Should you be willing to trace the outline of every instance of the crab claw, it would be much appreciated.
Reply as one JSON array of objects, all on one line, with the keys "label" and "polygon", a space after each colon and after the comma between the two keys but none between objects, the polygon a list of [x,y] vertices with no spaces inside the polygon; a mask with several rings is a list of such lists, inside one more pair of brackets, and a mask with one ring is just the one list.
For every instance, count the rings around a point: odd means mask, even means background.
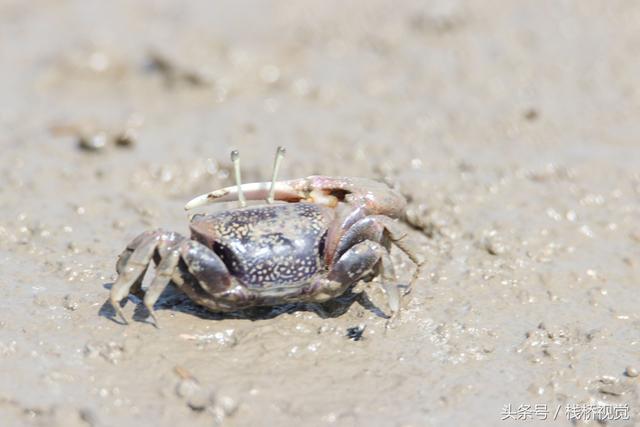
[{"label": "crab claw", "polygon": [[[404,211],[406,204],[404,197],[384,184],[377,181],[364,178],[344,177],[312,176],[305,178],[274,182],[274,200],[289,202],[297,202],[302,201],[334,207],[340,202],[344,202],[362,205],[371,214],[383,214],[393,217],[400,217]],[[271,188],[271,182],[258,182],[228,187],[198,196],[187,203],[185,209],[187,210],[213,203],[237,201],[241,191],[247,200],[266,200]]]},{"label": "crab claw", "polygon": [[[197,207],[220,202],[231,202],[239,200],[238,186],[230,186],[197,196],[188,202],[185,206],[185,210],[189,210]],[[271,184],[270,182],[245,183],[240,186],[242,192],[247,200],[266,200],[269,195]],[[300,201],[303,197],[294,189],[290,186],[288,181],[275,182],[274,189],[275,187],[274,200],[286,201],[291,202]]]}]

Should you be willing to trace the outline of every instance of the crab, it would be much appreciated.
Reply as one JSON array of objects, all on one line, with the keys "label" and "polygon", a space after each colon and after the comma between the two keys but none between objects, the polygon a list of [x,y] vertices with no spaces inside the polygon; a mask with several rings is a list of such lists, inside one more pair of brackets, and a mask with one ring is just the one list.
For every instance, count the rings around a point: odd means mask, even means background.
[{"label": "crab", "polygon": [[[116,269],[118,276],[110,291],[110,301],[119,316],[127,323],[119,303],[131,293],[143,296],[143,302],[154,321],[158,325],[153,306],[169,283],[173,283],[195,303],[217,312],[229,312],[257,306],[271,306],[293,302],[324,302],[341,295],[361,281],[379,275],[392,317],[400,312],[400,288],[390,256],[390,248],[393,243],[416,264],[416,272],[421,263],[416,250],[396,220],[403,217],[406,204],[404,197],[383,183],[364,178],[316,176],[276,182],[277,172],[285,151],[278,146],[271,182],[241,183],[239,154],[234,150],[231,156],[235,171],[236,185],[201,195],[187,203],[186,210],[217,202],[239,202],[239,207],[208,214],[195,214],[190,219],[191,238],[160,229],[144,232],[127,245],[117,261]],[[156,264],[154,277],[143,293],[142,279],[152,261]],[[266,203],[247,205],[247,201],[266,200]]]}]

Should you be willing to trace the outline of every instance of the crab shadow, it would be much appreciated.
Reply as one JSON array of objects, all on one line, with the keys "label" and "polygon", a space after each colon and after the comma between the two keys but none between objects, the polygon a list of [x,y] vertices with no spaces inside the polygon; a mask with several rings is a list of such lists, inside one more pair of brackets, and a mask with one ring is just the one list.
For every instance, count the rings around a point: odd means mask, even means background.
[{"label": "crab shadow", "polygon": [[[291,314],[297,312],[312,312],[321,318],[336,318],[346,313],[351,307],[356,302],[375,315],[382,318],[390,318],[369,299],[365,292],[355,293],[349,290],[339,297],[324,303],[289,303],[268,307],[256,307],[224,313],[214,312],[196,304],[174,286],[170,284],[159,298],[154,307],[155,311],[171,310],[192,315],[202,319],[211,320],[242,319],[256,321],[273,319],[284,314]],[[122,308],[130,301],[136,305],[133,316],[133,320],[141,322],[151,322],[150,314],[142,302],[142,295],[130,295],[127,299],[122,300],[120,304]],[[107,299],[100,308],[98,314],[119,324],[125,324],[123,320],[118,317],[114,308]],[[106,283],[102,285],[106,289],[110,289],[113,283]]]}]

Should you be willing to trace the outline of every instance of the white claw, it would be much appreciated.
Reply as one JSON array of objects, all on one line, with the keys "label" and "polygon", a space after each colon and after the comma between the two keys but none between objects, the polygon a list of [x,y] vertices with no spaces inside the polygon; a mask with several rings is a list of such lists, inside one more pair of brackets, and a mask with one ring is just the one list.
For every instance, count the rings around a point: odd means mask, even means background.
[{"label": "white claw", "polygon": [[[239,189],[237,186],[228,187],[210,192],[196,197],[188,202],[185,206],[185,210],[189,210],[198,207],[214,203],[235,201],[239,199],[238,192],[242,192],[246,200],[265,200],[268,196],[272,186],[270,182],[258,182],[252,183],[242,184]],[[276,182],[273,186],[274,200],[293,201],[298,201],[305,198],[305,195],[294,189],[287,181]]]}]

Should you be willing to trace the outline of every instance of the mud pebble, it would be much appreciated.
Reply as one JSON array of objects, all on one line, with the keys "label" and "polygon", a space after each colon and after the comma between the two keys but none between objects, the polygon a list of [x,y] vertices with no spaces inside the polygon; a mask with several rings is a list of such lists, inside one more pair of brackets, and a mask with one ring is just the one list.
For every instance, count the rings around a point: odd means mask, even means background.
[{"label": "mud pebble", "polygon": [[625,369],[625,375],[628,377],[634,378],[639,376],[640,374],[640,373],[637,368],[636,368],[632,366],[627,366]]},{"label": "mud pebble", "polygon": [[89,135],[82,135],[78,136],[77,142],[78,148],[85,151],[92,152],[96,152],[101,150],[105,148],[108,139],[106,133],[98,133],[93,134]]},{"label": "mud pebble", "polygon": [[122,221],[118,220],[114,220],[112,223],[112,228],[116,229],[117,230],[123,230],[125,227],[125,223]]},{"label": "mud pebble", "polygon": [[199,411],[203,410],[214,402],[214,398],[213,393],[203,387],[196,381],[190,378],[186,378],[179,381],[176,387],[176,394],[185,400],[188,406],[195,411]]},{"label": "mud pebble", "polygon": [[526,120],[533,121],[539,118],[540,113],[534,108],[529,108],[524,112],[523,116]]},{"label": "mud pebble", "polygon": [[72,295],[68,294],[63,297],[63,307],[68,310],[73,311],[77,310],[79,307],[79,303]]},{"label": "mud pebble", "polygon": [[232,415],[237,411],[238,407],[238,403],[232,398],[227,396],[224,396],[219,399],[218,406],[223,410],[224,414],[228,416]]},{"label": "mud pebble", "polygon": [[148,57],[145,69],[151,73],[156,73],[162,76],[167,86],[172,87],[180,83],[195,87],[202,86],[207,86],[211,85],[211,81],[205,76],[197,71],[180,66],[172,59],[157,52],[151,52]]},{"label": "mud pebble", "polygon": [[126,148],[130,148],[134,146],[136,141],[136,138],[134,133],[130,131],[126,131],[119,134],[114,137],[114,143],[117,147]]},{"label": "mud pebble", "polygon": [[496,232],[492,230],[483,240],[483,245],[486,251],[491,255],[497,256],[505,254],[507,252],[507,248],[504,242],[500,236]]},{"label": "mud pebble", "polygon": [[358,341],[364,338],[363,335],[366,328],[366,325],[359,325],[353,327],[347,328],[347,331],[346,336],[350,339],[354,341]]},{"label": "mud pebble", "polygon": [[610,376],[604,376],[597,380],[598,385],[597,390],[600,393],[613,396],[621,396],[625,394],[630,391],[630,383],[622,382],[618,379],[614,377]]}]

